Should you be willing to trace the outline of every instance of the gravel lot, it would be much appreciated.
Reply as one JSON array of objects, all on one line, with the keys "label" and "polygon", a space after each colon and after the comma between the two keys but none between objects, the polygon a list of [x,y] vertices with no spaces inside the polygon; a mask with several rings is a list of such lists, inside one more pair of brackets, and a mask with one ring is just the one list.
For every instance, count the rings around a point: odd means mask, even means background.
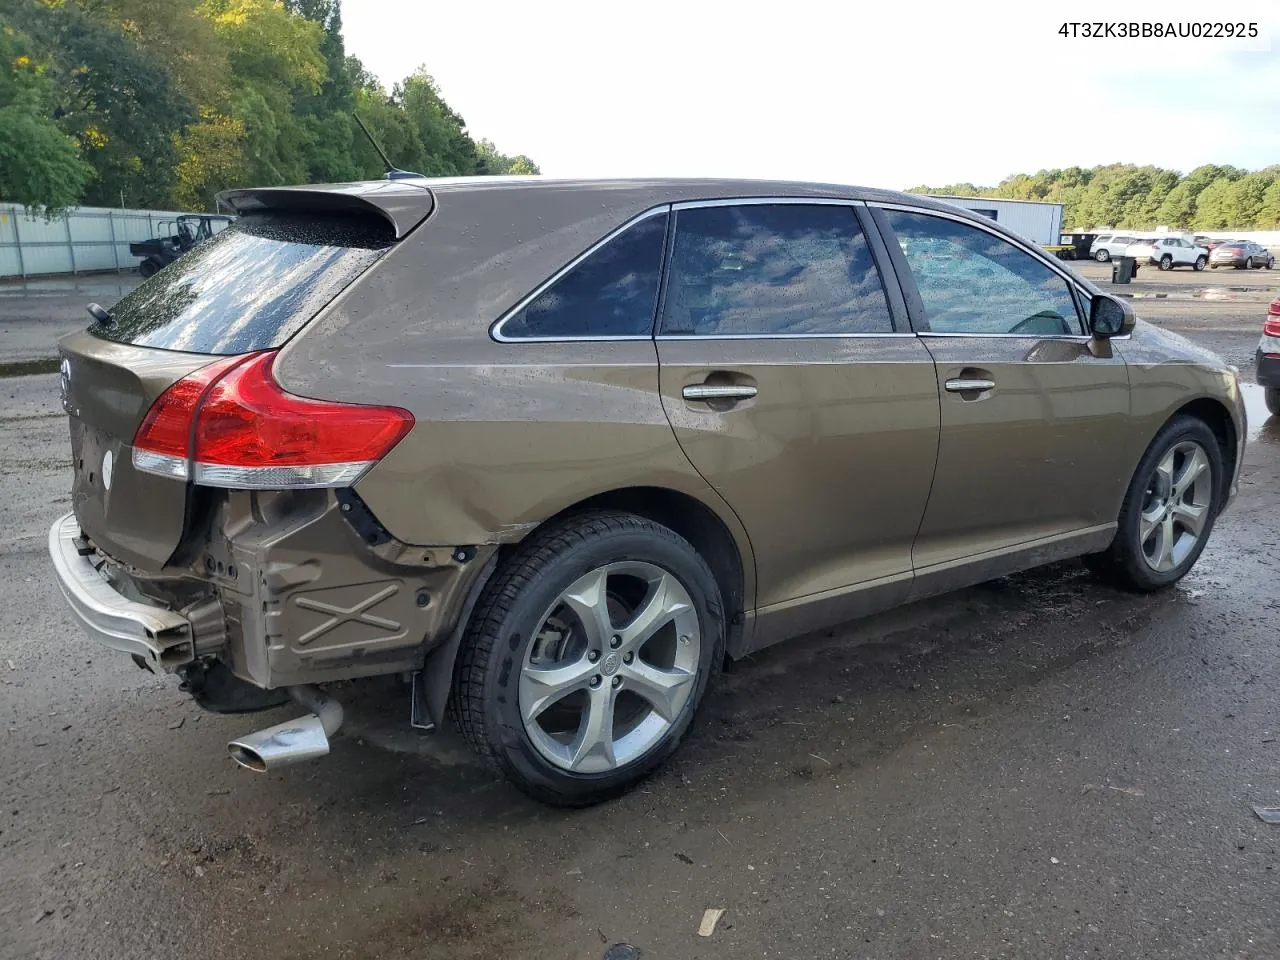
[{"label": "gravel lot", "polygon": [[[366,690],[349,704],[349,726],[326,761],[260,777],[235,769],[224,753],[228,738],[289,716],[219,717],[203,714],[171,683],[149,676],[75,631],[52,582],[43,539],[49,523],[68,508],[67,441],[53,374],[0,378],[0,494],[9,508],[0,515],[0,958],[451,958],[598,958],[618,940],[638,945],[646,958],[1273,958],[1280,955],[1280,829],[1256,818],[1250,804],[1280,805],[1280,654],[1275,583],[1280,572],[1280,422],[1265,422],[1256,386],[1242,491],[1191,577],[1163,595],[1135,598],[1096,586],[1075,563],[1005,579],[764,652],[726,675],[678,760],[634,795],[598,809],[561,814],[527,802],[478,768],[450,734],[416,735],[406,729],[408,701],[397,687]],[[1280,275],[1143,271],[1125,293],[1184,293],[1204,286],[1248,285],[1231,300],[1135,298],[1138,313],[1223,353],[1250,378],[1262,316]],[[34,287],[0,286],[0,363],[47,358],[54,334],[81,324],[84,299],[110,303],[122,290],[114,278]],[[696,936],[704,908],[727,909],[711,939]],[[1081,264],[1085,276],[1110,275],[1101,265]]]}]

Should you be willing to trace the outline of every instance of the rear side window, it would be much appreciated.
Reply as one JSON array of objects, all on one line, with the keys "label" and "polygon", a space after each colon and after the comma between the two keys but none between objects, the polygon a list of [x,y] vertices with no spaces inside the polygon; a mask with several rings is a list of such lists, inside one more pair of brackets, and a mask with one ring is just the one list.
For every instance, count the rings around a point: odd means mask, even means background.
[{"label": "rear side window", "polygon": [[503,339],[575,339],[609,337],[652,337],[667,222],[666,212],[639,221],[597,248],[500,325],[498,332]]},{"label": "rear side window", "polygon": [[114,321],[109,325],[95,324],[90,330],[99,337],[126,344],[205,354],[237,354],[280,346],[371,265],[396,241],[390,224],[378,217],[318,217],[288,214],[256,214],[243,217],[213,238],[200,244],[136,288],[113,308]]},{"label": "rear side window", "polygon": [[722,336],[835,335],[889,333],[893,328],[882,283],[853,209],[846,205],[744,204],[679,210],[663,309],[662,334],[670,336]]}]

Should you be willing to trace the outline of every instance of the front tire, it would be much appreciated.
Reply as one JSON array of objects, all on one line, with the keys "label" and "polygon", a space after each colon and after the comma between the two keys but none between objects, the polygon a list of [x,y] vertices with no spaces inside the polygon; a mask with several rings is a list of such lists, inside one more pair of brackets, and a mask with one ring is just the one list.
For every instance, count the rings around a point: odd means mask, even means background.
[{"label": "front tire", "polygon": [[724,655],[725,629],[720,590],[707,564],[685,539],[664,526],[626,512],[594,511],[569,518],[534,534],[517,548],[486,587],[465,635],[455,674],[451,711],[464,738],[522,792],[554,806],[583,807],[617,797],[652,772],[677,749],[708,686],[718,673]]},{"label": "front tire", "polygon": [[1203,256],[1198,256],[1193,265],[1195,271],[1199,272],[1204,270],[1207,263],[1207,258]]},{"label": "front tire", "polygon": [[1111,259],[1108,251],[1104,249],[1097,251],[1094,255],[1094,259],[1100,263],[1106,263]]},{"label": "front tire", "polygon": [[1141,592],[1150,592],[1175,584],[1193,567],[1211,534],[1225,477],[1222,453],[1215,435],[1203,420],[1182,414],[1169,422],[1157,435],[1139,463],[1122,504],[1114,540],[1105,552],[1084,558],[1091,569],[1113,585]]}]

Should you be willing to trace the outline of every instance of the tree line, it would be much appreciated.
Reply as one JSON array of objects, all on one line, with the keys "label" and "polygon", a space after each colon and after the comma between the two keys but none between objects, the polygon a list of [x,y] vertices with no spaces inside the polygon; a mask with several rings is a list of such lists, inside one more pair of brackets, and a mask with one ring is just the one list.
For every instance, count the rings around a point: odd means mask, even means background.
[{"label": "tree line", "polygon": [[1064,226],[1084,232],[1094,227],[1151,228],[1162,225],[1181,230],[1280,230],[1280,164],[1253,171],[1225,165],[1202,165],[1184,175],[1172,169],[1128,164],[1111,164],[1089,168],[1073,167],[1010,176],[994,187],[978,187],[971,183],[958,183],[940,187],[917,186],[910,189],[916,193],[1048,201],[1064,203]]},{"label": "tree line", "polygon": [[341,29],[341,0],[0,0],[0,199],[52,212],[78,204],[159,209],[213,209],[215,192],[232,187],[346,181],[381,177],[384,166],[354,119],[362,119],[396,166],[433,176],[524,174],[540,172],[528,156],[504,156],[491,141],[473,138],[461,116],[449,106],[423,67],[387,91],[356,57],[346,54]]}]

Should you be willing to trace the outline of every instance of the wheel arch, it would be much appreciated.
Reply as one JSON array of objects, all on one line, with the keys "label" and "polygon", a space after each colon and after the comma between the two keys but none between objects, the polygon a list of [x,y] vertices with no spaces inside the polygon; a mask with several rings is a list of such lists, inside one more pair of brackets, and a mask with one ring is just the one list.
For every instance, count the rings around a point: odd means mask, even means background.
[{"label": "wheel arch", "polygon": [[[523,538],[577,513],[605,509],[632,513],[668,527],[689,541],[711,568],[721,592],[726,614],[726,653],[735,658],[748,648],[749,611],[754,604],[755,580],[754,558],[744,531],[735,532],[713,508],[692,495],[665,487],[640,486],[615,489],[582,499],[553,514],[526,532]],[[447,639],[427,652],[423,666],[421,690],[429,716],[437,723],[442,723],[454,677],[461,642],[481,594],[520,541],[504,544],[488,558],[483,569],[470,587]]]},{"label": "wheel arch", "polygon": [[[1200,397],[1189,401],[1178,408],[1166,423],[1181,415],[1191,416],[1204,422],[1213,432],[1218,442],[1228,477],[1233,476],[1239,454],[1239,430],[1227,406],[1220,400],[1210,397]],[[1219,509],[1225,505],[1232,483],[1229,479],[1218,491]]]},{"label": "wheel arch", "polygon": [[596,495],[569,506],[540,525],[560,520],[575,513],[596,509],[616,510],[635,514],[667,527],[686,539],[709,565],[720,589],[726,617],[726,649],[732,656],[742,649],[746,612],[754,594],[754,562],[749,543],[741,542],[721,517],[708,505],[692,495],[664,487],[641,486],[617,489]]}]

